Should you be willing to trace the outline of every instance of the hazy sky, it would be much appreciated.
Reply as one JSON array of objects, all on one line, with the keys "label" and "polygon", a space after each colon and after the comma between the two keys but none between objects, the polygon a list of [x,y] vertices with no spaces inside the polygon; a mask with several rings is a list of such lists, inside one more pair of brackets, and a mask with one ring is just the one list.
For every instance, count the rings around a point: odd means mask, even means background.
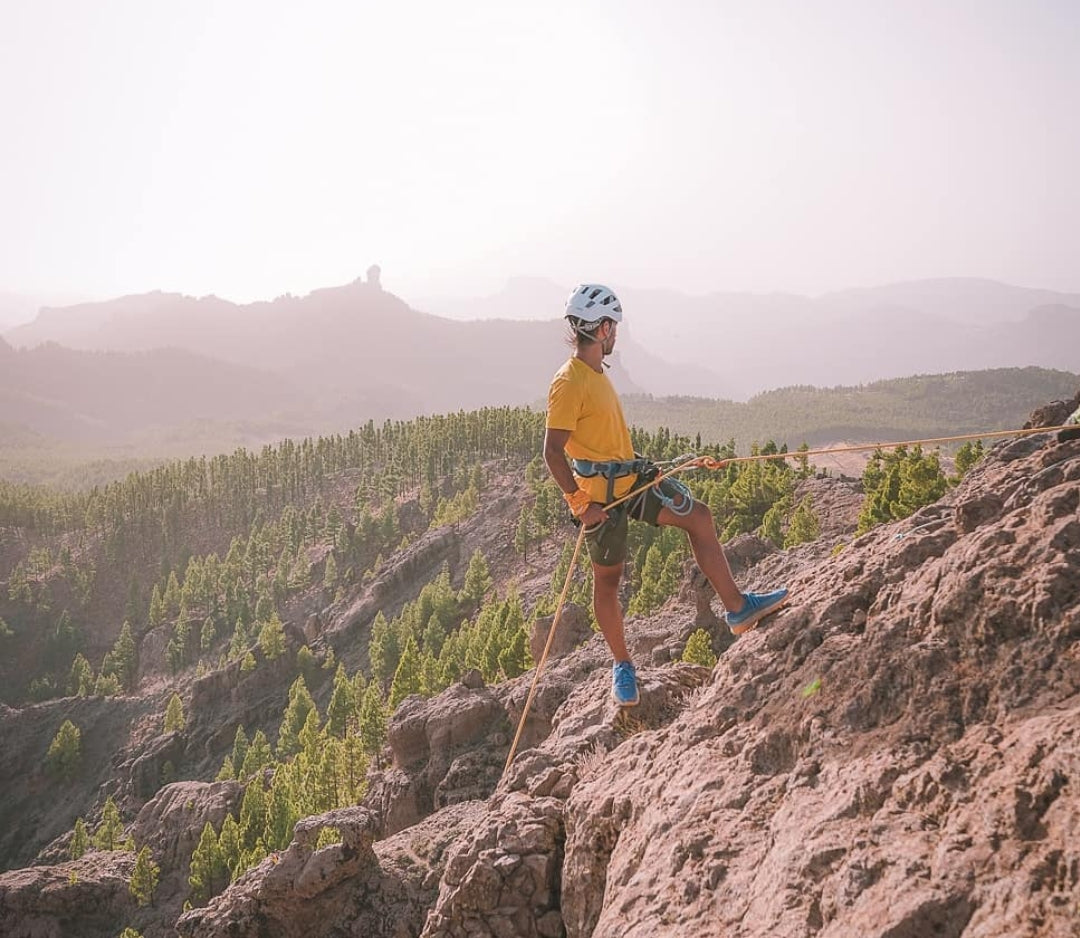
[{"label": "hazy sky", "polygon": [[0,289],[109,296],[157,288],[249,300],[349,281],[378,261],[386,287],[405,296],[494,292],[508,275],[536,275],[570,283],[583,278],[687,290],[783,290],[809,293],[923,277],[976,276],[1065,290],[1080,290],[1080,2],[1039,0],[788,2],[705,0],[566,2],[231,2],[227,0],[3,0],[0,4]]}]

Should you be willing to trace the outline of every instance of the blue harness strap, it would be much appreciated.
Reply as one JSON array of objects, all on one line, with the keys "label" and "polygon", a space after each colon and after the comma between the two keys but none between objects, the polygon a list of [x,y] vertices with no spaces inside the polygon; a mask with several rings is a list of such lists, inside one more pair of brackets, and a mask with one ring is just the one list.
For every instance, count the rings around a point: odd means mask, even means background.
[{"label": "blue harness strap", "polygon": [[[651,461],[642,457],[631,460],[598,461],[579,459],[571,460],[573,471],[582,478],[604,477],[607,481],[607,504],[614,500],[614,487],[615,479],[631,475],[642,476],[652,469],[658,468]],[[688,487],[679,480],[673,478],[667,480],[677,491],[677,495],[682,501],[676,506],[676,497],[667,495],[658,485],[656,488],[656,494],[661,503],[674,514],[681,517],[688,515],[693,507],[693,497]]]},{"label": "blue harness strap", "polygon": [[572,466],[575,473],[584,478],[590,478],[598,476],[610,479],[639,474],[647,469],[652,464],[642,457],[629,460],[597,461],[581,459],[572,459]]}]

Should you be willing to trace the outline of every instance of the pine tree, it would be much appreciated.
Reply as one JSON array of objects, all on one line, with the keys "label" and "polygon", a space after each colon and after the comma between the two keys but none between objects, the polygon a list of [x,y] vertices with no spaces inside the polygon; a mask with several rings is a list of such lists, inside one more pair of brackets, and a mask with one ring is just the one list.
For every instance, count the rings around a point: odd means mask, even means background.
[{"label": "pine tree", "polygon": [[420,693],[420,668],[419,653],[416,642],[410,634],[405,644],[398,667],[394,675],[389,695],[389,708],[392,713],[406,696]]},{"label": "pine tree", "polygon": [[74,696],[85,697],[93,693],[95,680],[92,667],[82,653],[77,653],[72,665],[68,681],[68,693]]},{"label": "pine tree", "polygon": [[472,555],[468,566],[459,598],[461,602],[471,608],[478,609],[488,593],[493,587],[493,582],[487,562],[481,550],[477,548]]},{"label": "pine tree", "polygon": [[191,887],[193,900],[197,902],[206,902],[216,894],[224,884],[228,876],[223,855],[215,832],[211,823],[207,821],[202,831],[199,842],[191,858],[188,882]]},{"label": "pine tree", "polygon": [[306,682],[314,683],[316,677],[318,673],[318,665],[314,655],[306,644],[301,646],[296,655],[298,669],[304,677]]},{"label": "pine tree", "polygon": [[105,851],[112,851],[120,848],[123,831],[123,826],[118,809],[112,797],[108,796],[103,809],[102,820],[94,835],[93,842],[97,849]]},{"label": "pine tree", "polygon": [[249,740],[245,732],[242,724],[237,726],[234,736],[233,746],[230,757],[234,770],[238,771],[242,768],[249,748]]},{"label": "pine tree", "polygon": [[923,454],[921,447],[916,446],[909,452],[906,447],[898,447],[892,452],[875,451],[864,470],[863,483],[865,497],[856,534],[864,533],[877,524],[908,517],[920,508],[937,500],[944,495],[948,485],[937,453]]},{"label": "pine tree", "polygon": [[154,861],[148,847],[144,846],[137,854],[136,861],[129,884],[129,890],[139,907],[151,904],[160,876],[160,868]]},{"label": "pine tree", "polygon": [[984,448],[982,440],[965,442],[956,453],[955,460],[955,474],[949,481],[956,485],[978,461],[984,457]]},{"label": "pine tree", "polygon": [[118,637],[110,654],[107,658],[111,663],[110,673],[115,674],[122,689],[129,692],[134,689],[137,670],[137,650],[133,637],[130,623],[125,621],[122,626]]},{"label": "pine tree", "polygon": [[647,550],[641,574],[641,585],[628,606],[628,613],[636,615],[647,615],[659,608],[665,598],[660,582],[664,565],[664,559],[659,542],[654,542]]},{"label": "pine tree", "polygon": [[279,734],[277,749],[280,758],[299,752],[299,734],[310,712],[317,709],[301,674],[293,683],[290,688],[288,702],[284,712]]},{"label": "pine tree", "polygon": [[258,840],[262,838],[265,830],[267,810],[267,801],[261,778],[253,778],[245,789],[241,804],[239,824],[240,841],[243,849],[248,850],[252,849]]},{"label": "pine tree", "polygon": [[393,676],[397,669],[401,653],[398,643],[396,631],[391,627],[380,609],[373,622],[369,650],[372,680],[384,685]]},{"label": "pine tree", "polygon": [[174,634],[167,646],[167,657],[171,668],[174,674],[179,672],[188,661],[188,646],[190,631],[185,618],[181,616],[177,618],[174,628]]},{"label": "pine tree", "polygon": [[71,860],[76,860],[83,856],[89,848],[90,844],[89,834],[83,818],[79,816],[75,823],[71,840],[69,846],[69,856]]},{"label": "pine tree", "polygon": [[166,613],[164,601],[159,584],[155,584],[153,588],[149,609],[148,620],[151,628],[156,628],[163,624],[166,617]]},{"label": "pine tree", "polygon": [[284,654],[285,648],[285,636],[283,624],[275,611],[260,631],[258,641],[259,646],[267,660],[274,660]]},{"label": "pine tree", "polygon": [[356,712],[356,701],[353,695],[353,687],[346,675],[344,666],[339,664],[335,673],[331,698],[327,711],[327,732],[338,738],[344,738],[350,721]]},{"label": "pine tree", "polygon": [[446,630],[438,611],[433,611],[427,621],[422,638],[422,646],[425,651],[436,657],[438,656],[446,639]]},{"label": "pine tree", "polygon": [[358,804],[363,796],[365,788],[365,778],[368,766],[368,760],[363,751],[362,740],[358,734],[350,731],[343,743],[340,764],[340,770],[342,806]]},{"label": "pine tree", "polygon": [[81,764],[81,732],[71,721],[65,720],[60,726],[49,747],[45,760],[46,771],[64,781],[69,781],[77,775]]},{"label": "pine tree", "polygon": [[528,560],[529,547],[534,538],[533,523],[533,513],[527,505],[522,507],[515,532],[514,549],[521,554],[524,560]]},{"label": "pine tree", "polygon": [[297,794],[292,784],[292,778],[287,766],[279,766],[274,775],[267,803],[266,827],[264,836],[267,846],[272,850],[284,850],[291,842],[294,826],[301,816],[297,803]]},{"label": "pine tree", "polygon": [[118,678],[113,674],[109,674],[99,673],[95,682],[93,692],[94,696],[114,696],[120,694],[120,684]]},{"label": "pine tree", "polygon": [[717,661],[717,657],[713,651],[711,639],[708,632],[703,629],[697,629],[689,638],[683,652],[681,660],[710,668],[714,667]]},{"label": "pine tree", "polygon": [[226,755],[222,764],[215,778],[215,781],[223,781],[236,780],[237,776],[235,767],[231,755]]},{"label": "pine tree", "polygon": [[261,729],[256,731],[246,752],[239,773],[240,780],[248,778],[269,766],[273,761],[273,754],[267,738]]},{"label": "pine tree", "polygon": [[542,538],[551,533],[556,517],[556,506],[558,502],[554,500],[554,485],[545,481],[538,489],[532,512],[533,520],[533,532],[536,537]]},{"label": "pine tree", "polygon": [[173,693],[169,701],[167,706],[164,724],[164,733],[184,730],[185,720],[182,701],[178,694]]},{"label": "pine tree", "polygon": [[171,571],[167,583],[166,589],[163,596],[164,607],[166,616],[175,616],[179,613],[181,601],[181,592],[175,571]]},{"label": "pine tree", "polygon": [[376,761],[378,767],[381,763],[382,750],[386,743],[388,718],[377,683],[372,682],[365,689],[360,710],[361,741],[364,753]]},{"label": "pine tree", "polygon": [[200,648],[203,652],[207,652],[212,648],[217,636],[216,626],[212,616],[207,616],[204,621],[200,633]]},{"label": "pine tree", "polygon": [[820,536],[821,530],[819,519],[813,510],[812,496],[807,495],[799,503],[792,515],[783,544],[785,549],[814,540]]},{"label": "pine tree", "polygon": [[520,675],[531,667],[531,657],[529,651],[527,630],[523,624],[513,630],[508,642],[498,656],[499,669],[508,680]]},{"label": "pine tree", "polygon": [[230,881],[234,880],[238,872],[241,851],[240,830],[238,823],[232,814],[227,814],[222,825],[218,838],[219,847],[224,865]]}]

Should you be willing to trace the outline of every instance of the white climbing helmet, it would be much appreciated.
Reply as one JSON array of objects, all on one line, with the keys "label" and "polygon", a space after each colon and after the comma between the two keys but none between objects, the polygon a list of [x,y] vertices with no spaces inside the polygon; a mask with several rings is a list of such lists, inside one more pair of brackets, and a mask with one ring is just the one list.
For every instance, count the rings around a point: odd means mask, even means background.
[{"label": "white climbing helmet", "polygon": [[580,284],[570,293],[566,304],[565,317],[577,319],[584,323],[597,323],[605,317],[619,323],[622,319],[621,304],[614,292],[608,287],[597,284]]}]

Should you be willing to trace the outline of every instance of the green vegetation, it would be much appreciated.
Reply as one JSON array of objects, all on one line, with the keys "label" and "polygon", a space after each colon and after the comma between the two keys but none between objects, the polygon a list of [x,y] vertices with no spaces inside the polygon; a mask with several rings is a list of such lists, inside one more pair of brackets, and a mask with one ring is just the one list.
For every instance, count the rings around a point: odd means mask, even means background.
[{"label": "green vegetation", "polygon": [[152,858],[149,848],[145,846],[137,853],[136,861],[129,884],[129,891],[138,906],[145,906],[151,903],[160,878],[160,869],[157,863]]},{"label": "green vegetation", "polygon": [[62,780],[69,781],[77,775],[81,765],[81,732],[70,720],[64,720],[50,744],[45,761],[45,767],[48,772]]},{"label": "green vegetation", "polygon": [[90,844],[89,834],[83,818],[79,817],[76,821],[69,846],[69,856],[71,860],[76,860],[83,856],[89,848]]},{"label": "green vegetation", "polygon": [[[147,630],[166,628],[168,662],[175,673],[194,666],[204,671],[238,659],[248,671],[286,651],[281,616],[285,603],[312,583],[309,549],[322,544],[321,584],[335,595],[365,581],[403,541],[430,526],[461,521],[475,510],[485,479],[482,460],[525,461],[539,449],[544,416],[525,409],[500,408],[361,428],[344,436],[282,443],[253,454],[240,450],[230,455],[174,463],[84,492],[57,492],[0,482],[0,527],[18,527],[38,545],[11,569],[6,581],[5,634],[27,642],[47,637],[37,674],[3,673],[6,694],[13,701],[47,699],[62,693],[113,694],[131,690],[138,669],[134,650]],[[89,615],[100,622],[99,604],[110,582],[97,583],[97,563],[130,569],[124,626],[96,676],[82,625]],[[427,514],[404,527],[399,516],[399,499],[419,491]],[[192,533],[212,531],[211,550],[193,551]],[[337,496],[344,478],[352,485],[352,503],[343,511]]]},{"label": "green vegetation", "polygon": [[699,434],[704,441],[733,440],[744,453],[752,442],[770,439],[808,442],[815,446],[839,440],[878,441],[927,438],[1020,427],[1033,409],[1050,400],[1072,398],[1080,381],[1076,373],[1029,367],[921,376],[881,381],[855,387],[817,388],[801,386],[780,389],[757,395],[745,403],[684,397],[668,398],[629,396],[623,400],[627,419],[640,426],[654,430],[663,426],[676,433]]},{"label": "green vegetation", "polygon": [[707,631],[698,628],[689,638],[685,647],[681,660],[710,668],[714,667],[718,659],[712,648],[711,639]]},{"label": "green vegetation", "polygon": [[[527,641],[533,619],[552,612],[571,558],[573,539],[566,509],[539,456],[544,416],[525,409],[500,409],[367,427],[348,435],[172,464],[85,492],[58,493],[0,484],[0,525],[17,526],[33,546],[9,571],[2,611],[10,624],[4,643],[39,640],[42,666],[19,690],[26,696],[117,694],[135,689],[139,642],[150,631],[172,670],[188,679],[217,670],[223,680],[236,680],[271,661],[291,683],[276,738],[238,727],[216,777],[240,781],[244,791],[238,814],[203,830],[190,867],[191,901],[204,902],[248,868],[288,845],[297,819],[359,802],[369,767],[383,764],[389,715],[410,695],[436,695],[473,668],[489,683],[514,678],[532,667]],[[496,472],[517,474],[523,481],[514,545],[526,559],[561,546],[548,591],[531,607],[504,574],[496,585],[487,556],[475,550],[457,587],[446,564],[427,582],[410,586],[412,599],[374,616],[368,646],[346,662],[366,661],[363,672],[339,663],[320,640],[298,648],[283,623],[309,603],[352,602],[402,547],[430,529],[466,521],[483,501],[487,477]],[[712,511],[724,539],[752,531],[788,547],[819,537],[820,527],[809,497],[796,501],[796,488],[813,470],[806,459],[779,458],[787,449],[770,441],[751,449],[763,459],[680,476]],[[690,554],[683,533],[635,524],[629,533],[630,614],[646,616],[664,605],[679,586]],[[867,481],[878,514],[906,509],[934,490],[936,475],[927,466],[892,462],[882,453]],[[670,460],[693,450],[722,459],[734,455],[734,444],[708,445],[673,432],[633,430],[634,447],[657,460]],[[123,847],[120,815],[110,798],[92,842],[102,851]],[[699,631],[688,642],[683,659],[711,666],[716,659],[707,634]],[[569,597],[591,611],[589,564],[578,564]],[[58,775],[78,769],[67,738],[50,761]],[[183,701],[174,693],[165,714],[165,731],[184,728]],[[155,882],[147,853],[140,869],[140,895],[151,901]],[[110,622],[107,640],[88,641],[88,623]],[[87,831],[77,823],[70,849],[86,849]],[[977,457],[974,448],[957,462],[959,473]],[[176,775],[169,765],[161,782]]]},{"label": "green vegetation", "polygon": [[948,483],[936,452],[925,454],[918,445],[909,452],[905,446],[888,451],[875,450],[863,474],[865,500],[859,519],[857,533],[862,534],[878,524],[908,517],[920,508],[941,498],[947,490]]},{"label": "green vegetation", "polygon": [[103,810],[101,822],[93,838],[93,846],[99,850],[108,851],[123,849],[124,845],[122,840],[123,826],[118,809],[112,797],[108,796]]},{"label": "green vegetation", "polygon": [[167,705],[163,728],[166,733],[183,730],[185,723],[182,701],[178,694],[173,693]]}]

